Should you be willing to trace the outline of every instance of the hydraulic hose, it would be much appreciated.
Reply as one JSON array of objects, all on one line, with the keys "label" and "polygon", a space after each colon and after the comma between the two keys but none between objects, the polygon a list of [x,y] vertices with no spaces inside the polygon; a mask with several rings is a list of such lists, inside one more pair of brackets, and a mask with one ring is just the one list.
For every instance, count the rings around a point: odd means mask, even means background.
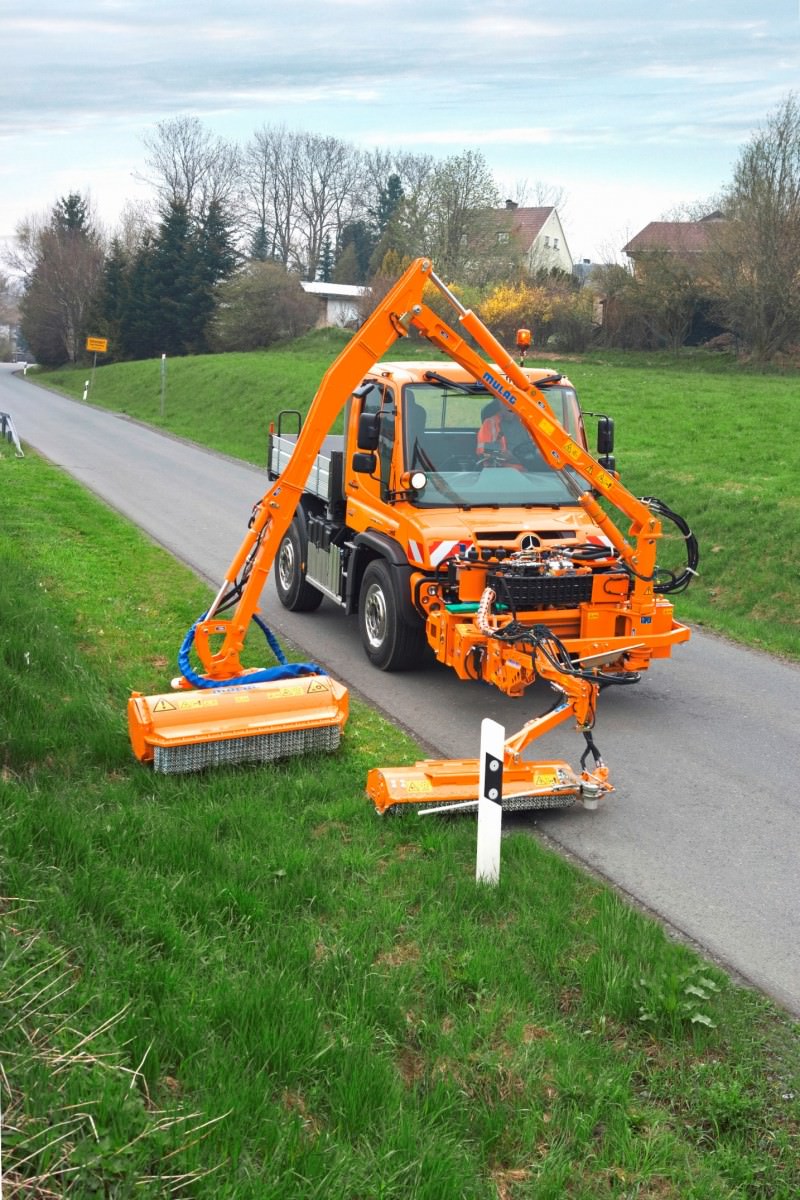
[{"label": "hydraulic hose", "polygon": [[189,656],[194,640],[196,627],[205,619],[207,614],[203,614],[189,629],[181,645],[178,655],[178,665],[184,679],[194,687],[201,689],[209,689],[247,684],[284,680],[311,675],[323,675],[327,674],[322,668],[312,663],[289,663],[277,640],[265,623],[255,614],[252,619],[262,631],[279,664],[275,667],[259,669],[230,679],[220,680],[211,680],[195,672],[191,665]]}]

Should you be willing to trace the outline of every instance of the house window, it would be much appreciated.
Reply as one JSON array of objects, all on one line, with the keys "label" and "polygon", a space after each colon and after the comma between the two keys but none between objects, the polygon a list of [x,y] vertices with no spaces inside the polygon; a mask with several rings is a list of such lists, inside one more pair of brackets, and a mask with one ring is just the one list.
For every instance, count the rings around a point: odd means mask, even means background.
[{"label": "house window", "polygon": [[506,231],[501,231],[497,233],[496,238],[498,244],[504,244],[509,242],[509,233]]},{"label": "house window", "polygon": [[550,244],[550,240],[549,235],[545,235],[544,238],[544,246],[548,248]]},{"label": "house window", "polygon": [[553,242],[553,248],[558,250],[559,246],[559,239],[556,237],[554,237]]}]

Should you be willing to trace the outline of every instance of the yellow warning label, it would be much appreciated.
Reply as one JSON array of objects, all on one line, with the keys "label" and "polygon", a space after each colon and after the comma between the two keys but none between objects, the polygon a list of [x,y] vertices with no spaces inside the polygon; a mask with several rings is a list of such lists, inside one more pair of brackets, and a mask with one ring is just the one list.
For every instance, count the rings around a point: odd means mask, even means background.
[{"label": "yellow warning label", "polygon": [[549,771],[544,772],[537,772],[535,777],[537,787],[550,787],[555,786],[557,779],[555,772]]},{"label": "yellow warning label", "polygon": [[581,457],[581,450],[573,441],[569,440],[564,445],[563,450],[564,454],[576,461]]},{"label": "yellow warning label", "polygon": [[603,471],[597,471],[595,478],[595,483],[599,486],[608,489],[612,486],[612,477]]},{"label": "yellow warning label", "polygon": [[175,711],[177,706],[171,702],[162,699],[153,707],[153,712]]},{"label": "yellow warning label", "polygon": [[551,421],[546,418],[541,418],[539,421],[539,427],[547,434],[551,434],[554,430],[554,426]]},{"label": "yellow warning label", "polygon": [[410,793],[418,794],[425,793],[430,793],[433,789],[432,783],[427,779],[421,779],[419,780],[407,780],[405,783],[405,790]]},{"label": "yellow warning label", "polygon": [[186,698],[182,698],[176,706],[182,710],[187,710],[218,706],[219,702],[217,698],[212,696],[207,697],[195,696],[187,696]]},{"label": "yellow warning label", "polygon": [[308,689],[309,694],[313,693],[328,692],[330,687],[324,682],[317,682],[311,684]]}]

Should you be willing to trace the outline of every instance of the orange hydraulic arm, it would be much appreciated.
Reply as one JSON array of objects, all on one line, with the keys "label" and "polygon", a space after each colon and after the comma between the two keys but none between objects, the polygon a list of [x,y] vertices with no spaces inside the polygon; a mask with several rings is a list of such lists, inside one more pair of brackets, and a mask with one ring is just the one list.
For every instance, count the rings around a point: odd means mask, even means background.
[{"label": "orange hydraulic arm", "polygon": [[[397,339],[415,328],[469,372],[508,407],[517,411],[554,470],[568,469],[586,482],[586,489],[575,485],[576,499],[606,535],[630,569],[634,580],[631,601],[633,609],[646,612],[655,602],[652,583],[660,525],[649,509],[572,439],[556,419],[543,393],[535,387],[475,315],[464,307],[435,274],[428,259],[417,259],[411,264],[325,374],[305,421],[288,465],[256,506],[251,526],[206,617],[195,628],[195,647],[209,680],[233,680],[242,674],[240,655],[265,582],[298,503],[315,458],[327,433],[346,401],[371,367]],[[423,292],[429,282],[438,288],[456,310],[461,326],[503,371],[488,368],[485,360],[423,302]],[[595,489],[631,519],[630,544],[599,505],[590,489]],[[214,615],[242,572],[246,575],[232,616],[224,620]],[[212,649],[212,637],[220,648]]]}]

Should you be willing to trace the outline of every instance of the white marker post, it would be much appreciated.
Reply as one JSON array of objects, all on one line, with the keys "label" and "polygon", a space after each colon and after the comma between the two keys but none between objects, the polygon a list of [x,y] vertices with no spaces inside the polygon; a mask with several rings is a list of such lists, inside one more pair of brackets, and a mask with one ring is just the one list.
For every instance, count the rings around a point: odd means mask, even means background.
[{"label": "white marker post", "polygon": [[160,409],[160,416],[163,421],[165,414],[166,375],[167,373],[167,358],[166,353],[162,353],[161,360],[161,386]]},{"label": "white marker post", "polygon": [[476,881],[494,885],[499,881],[500,865],[500,850],[502,827],[502,793],[505,728],[491,719],[483,719],[481,726],[480,765],[480,788],[478,802]]}]

